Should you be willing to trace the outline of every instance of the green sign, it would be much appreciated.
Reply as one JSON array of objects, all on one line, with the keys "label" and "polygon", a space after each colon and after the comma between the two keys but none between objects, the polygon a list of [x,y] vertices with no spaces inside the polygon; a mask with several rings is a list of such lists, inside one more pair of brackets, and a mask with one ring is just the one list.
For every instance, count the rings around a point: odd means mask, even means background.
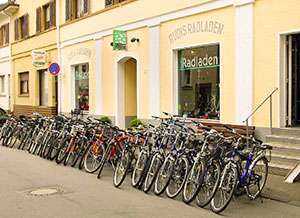
[{"label": "green sign", "polygon": [[118,30],[114,30],[113,33],[113,50],[126,50],[127,39],[126,35],[126,31]]}]

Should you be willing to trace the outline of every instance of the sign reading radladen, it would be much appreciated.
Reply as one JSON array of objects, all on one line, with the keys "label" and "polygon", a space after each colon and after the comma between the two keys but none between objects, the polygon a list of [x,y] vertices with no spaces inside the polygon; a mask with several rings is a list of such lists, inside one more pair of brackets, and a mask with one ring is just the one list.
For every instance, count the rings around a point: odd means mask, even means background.
[{"label": "sign reading radladen", "polygon": [[195,22],[181,25],[181,26],[177,28],[169,34],[169,39],[171,44],[180,39],[188,35],[190,35],[196,33],[211,33],[219,35],[222,35],[224,31],[224,24],[217,21],[211,20],[202,20]]},{"label": "sign reading radladen", "polygon": [[45,65],[46,63],[47,54],[46,51],[42,50],[33,50],[32,53],[32,62],[35,67],[41,67]]},{"label": "sign reading radladen", "polygon": [[180,63],[180,69],[178,70],[199,69],[203,69],[208,68],[219,67],[219,60],[218,56],[209,56],[207,53],[206,55],[202,57],[196,56],[189,58],[181,58]]}]

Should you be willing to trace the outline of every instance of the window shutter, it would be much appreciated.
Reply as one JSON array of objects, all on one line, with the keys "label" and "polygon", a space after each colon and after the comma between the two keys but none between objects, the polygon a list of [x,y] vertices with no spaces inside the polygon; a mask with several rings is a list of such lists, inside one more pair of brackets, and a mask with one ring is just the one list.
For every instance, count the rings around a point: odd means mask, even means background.
[{"label": "window shutter", "polygon": [[5,43],[8,44],[9,44],[9,37],[10,39],[9,35],[10,37],[9,30],[9,23],[5,25],[5,36],[6,34],[5,39],[6,40]]},{"label": "window shutter", "polygon": [[71,4],[70,6],[71,1],[70,0],[66,0],[66,5],[65,9],[66,9],[65,13],[66,13],[65,17],[66,21],[70,20],[71,18],[70,14]]},{"label": "window shutter", "polygon": [[41,7],[40,7],[36,9],[36,30],[37,34],[39,32],[41,32]]},{"label": "window shutter", "polygon": [[51,1],[53,2],[50,2],[50,27],[56,26],[56,6],[55,1]]},{"label": "window shutter", "polygon": [[88,14],[89,12],[89,6],[90,0],[84,0],[84,12],[83,10],[84,14]]},{"label": "window shutter", "polygon": [[14,24],[15,30],[15,40],[17,41],[19,38],[19,29],[18,24],[19,22],[18,21],[20,20],[16,19]]},{"label": "window shutter", "polygon": [[4,33],[3,29],[4,31],[4,27],[3,25],[0,29],[0,46],[4,45],[4,41],[3,38],[4,34],[2,33]]},{"label": "window shutter", "polygon": [[24,17],[24,38],[25,38],[29,36],[29,16],[27,13]]}]

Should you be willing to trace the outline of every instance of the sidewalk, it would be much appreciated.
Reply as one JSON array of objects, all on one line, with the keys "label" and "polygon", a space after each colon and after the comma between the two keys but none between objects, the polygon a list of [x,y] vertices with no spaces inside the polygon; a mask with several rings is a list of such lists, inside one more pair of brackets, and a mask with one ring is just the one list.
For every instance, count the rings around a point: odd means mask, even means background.
[{"label": "sidewalk", "polygon": [[264,196],[263,197],[274,200],[286,203],[300,207],[300,182],[292,183],[292,184],[284,182],[284,177],[270,174],[269,173],[267,183],[262,194]]}]

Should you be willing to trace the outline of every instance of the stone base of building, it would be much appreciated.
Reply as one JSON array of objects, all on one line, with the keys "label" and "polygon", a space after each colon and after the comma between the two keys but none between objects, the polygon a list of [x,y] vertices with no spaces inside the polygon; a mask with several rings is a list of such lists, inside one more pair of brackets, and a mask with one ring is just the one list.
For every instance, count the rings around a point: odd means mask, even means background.
[{"label": "stone base of building", "polygon": [[57,115],[57,111],[56,107],[49,107],[39,106],[21,105],[14,105],[13,108],[13,112],[16,116],[23,115],[29,116],[33,114],[35,112],[45,116]]}]

